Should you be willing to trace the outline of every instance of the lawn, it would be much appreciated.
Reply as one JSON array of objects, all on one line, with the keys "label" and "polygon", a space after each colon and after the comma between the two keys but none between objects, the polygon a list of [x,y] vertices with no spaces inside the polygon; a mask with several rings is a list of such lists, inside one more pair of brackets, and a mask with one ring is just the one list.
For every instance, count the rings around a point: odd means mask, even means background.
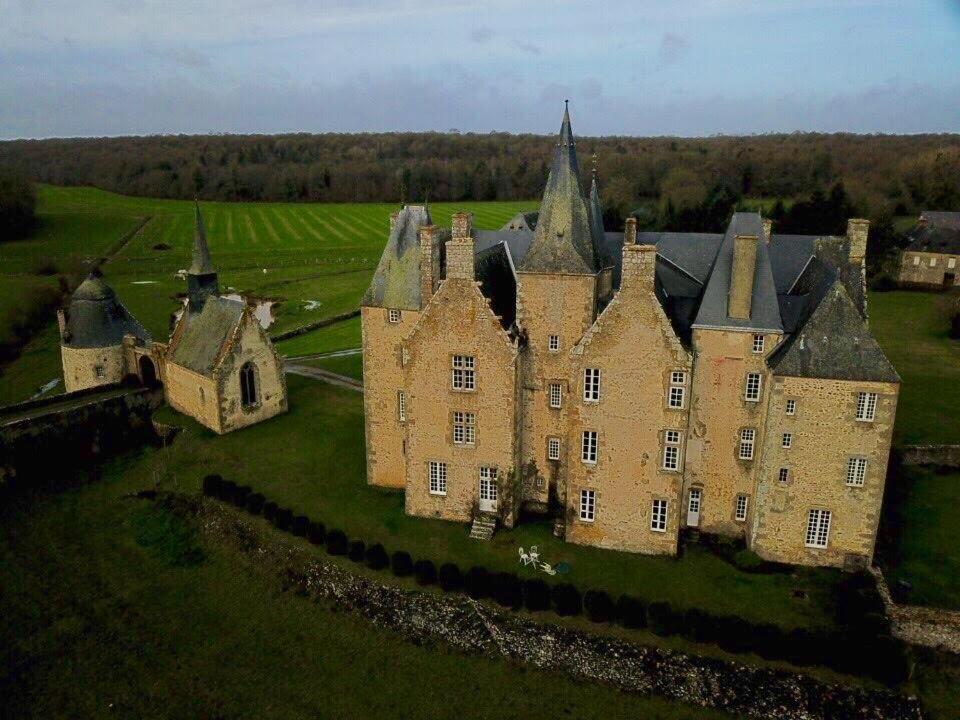
[{"label": "lawn", "polygon": [[347,376],[358,380],[362,380],[362,357],[359,353],[352,355],[313,359],[302,361],[302,364],[325,369],[338,374]]},{"label": "lawn", "polygon": [[282,355],[290,357],[348,349],[361,347],[361,324],[359,316],[276,343],[276,348]]},{"label": "lawn", "polygon": [[960,405],[960,342],[947,338],[947,321],[939,319],[936,307],[938,295],[930,293],[904,292],[870,293],[869,310],[871,326],[886,354],[901,376],[902,382],[897,413],[894,442],[898,444],[937,443],[960,443],[960,426],[957,409]]},{"label": "lawn", "polygon": [[283,590],[277,579],[254,571],[246,558],[219,544],[203,540],[179,519],[124,495],[141,484],[133,469],[147,461],[142,457],[115,462],[101,480],[55,496],[30,497],[0,509],[0,645],[4,660],[0,674],[1,716],[13,718],[353,718],[489,718],[493,707],[499,715],[548,720],[561,716],[590,718],[639,717],[665,720],[722,719],[721,714],[659,700],[628,695],[602,685],[578,683],[561,676],[482,657],[453,654],[442,647],[413,645],[348,613],[338,612]]},{"label": "lawn", "polygon": [[[564,561],[572,568],[564,578],[584,588],[603,588],[612,594],[631,593],[649,600],[664,599],[681,607],[702,606],[715,612],[788,627],[823,627],[831,625],[831,600],[837,571],[798,569],[793,575],[744,573],[708,551],[694,548],[684,558],[650,557],[574,545],[554,538],[550,521],[525,523],[510,531],[499,531],[490,544],[469,540],[466,525],[405,516],[402,492],[370,487],[365,482],[364,436],[361,395],[316,381],[291,376],[287,377],[291,411],[284,416],[221,438],[165,408],[162,416],[189,428],[170,451],[169,468],[182,488],[195,489],[204,473],[214,471],[260,491],[272,499],[368,542],[382,542],[389,550],[404,549],[439,563],[452,559],[465,569],[474,563],[531,577],[537,572],[520,566],[518,548],[538,545],[543,560],[553,563]],[[153,466],[147,461],[127,470],[146,484],[153,475]],[[794,598],[794,589],[805,589],[809,599]]]}]

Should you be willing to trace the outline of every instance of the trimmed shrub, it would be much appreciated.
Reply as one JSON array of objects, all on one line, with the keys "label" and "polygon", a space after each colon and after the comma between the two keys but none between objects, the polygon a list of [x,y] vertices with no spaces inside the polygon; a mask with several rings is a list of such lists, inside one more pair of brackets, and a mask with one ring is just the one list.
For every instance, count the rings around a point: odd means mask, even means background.
[{"label": "trimmed shrub", "polygon": [[246,510],[253,515],[259,515],[263,509],[265,503],[265,499],[263,495],[259,493],[252,493],[246,497]]},{"label": "trimmed shrub", "polygon": [[265,502],[263,507],[262,514],[263,518],[272,523],[274,519],[279,508],[276,503],[271,501]]},{"label": "trimmed shrub", "polygon": [[621,595],[617,603],[616,611],[619,622],[623,627],[631,629],[638,629],[646,627],[647,621],[647,606],[643,601],[633,596],[627,595]]},{"label": "trimmed shrub", "polygon": [[273,524],[279,529],[285,531],[289,531],[292,526],[294,517],[292,511],[285,508],[277,510],[275,517],[274,515]]},{"label": "trimmed shrub", "polygon": [[310,521],[308,517],[301,515],[293,517],[291,528],[294,535],[300,537],[305,537],[309,529]]},{"label": "trimmed shrub", "polygon": [[555,611],[562,616],[572,616],[581,614],[582,610],[582,599],[580,594],[576,587],[568,583],[562,583],[553,587],[552,592],[552,600]]},{"label": "trimmed shrub", "polygon": [[903,644],[899,641],[889,636],[878,636],[866,644],[862,649],[861,657],[867,660],[867,670],[871,677],[889,686],[893,686],[903,682],[909,678],[910,668]]},{"label": "trimmed shrub", "polygon": [[467,572],[464,577],[464,587],[468,595],[474,599],[479,599],[490,596],[490,579],[488,571],[483,566],[473,566]]},{"label": "trimmed shrub", "polygon": [[364,541],[360,540],[354,540],[349,543],[349,547],[348,556],[351,561],[358,562],[364,562],[366,547]]},{"label": "trimmed shrub", "polygon": [[219,495],[223,479],[219,474],[209,474],[204,477],[202,483],[202,491],[205,496],[216,497]]},{"label": "trimmed shrub", "polygon": [[446,563],[440,566],[438,574],[438,580],[441,588],[446,592],[454,592],[460,590],[463,585],[463,580],[461,572],[458,566],[452,563]]},{"label": "trimmed shrub", "polygon": [[385,568],[389,565],[389,558],[382,544],[377,543],[366,549],[366,565],[373,570],[381,570]]},{"label": "trimmed shrub", "polygon": [[331,555],[338,556],[345,555],[348,551],[348,540],[346,535],[342,530],[334,529],[328,532],[325,539],[327,552]]},{"label": "trimmed shrub", "polygon": [[613,601],[607,593],[601,590],[588,590],[584,595],[583,602],[586,613],[591,621],[599,623],[608,622],[615,618],[615,607]]},{"label": "trimmed shrub", "polygon": [[307,538],[310,543],[316,545],[320,545],[324,543],[326,538],[326,529],[324,523],[320,522],[310,522],[307,531]]},{"label": "trimmed shrub", "polygon": [[222,480],[220,486],[220,490],[218,494],[219,499],[225,502],[232,502],[233,497],[237,486],[234,481],[226,480]]},{"label": "trimmed shrub", "polygon": [[409,553],[405,551],[395,551],[391,557],[391,569],[393,574],[398,577],[405,577],[410,576],[413,572],[413,562]]},{"label": "trimmed shrub", "polygon": [[231,500],[234,505],[238,507],[244,507],[247,499],[252,492],[252,487],[244,485],[242,486],[236,486],[233,493]]},{"label": "trimmed shrub", "polygon": [[649,604],[647,610],[647,619],[649,628],[657,635],[666,636],[671,635],[676,633],[679,626],[679,619],[668,602],[658,601]]},{"label": "trimmed shrub", "polygon": [[491,595],[498,604],[515,610],[520,608],[523,600],[521,583],[518,577],[514,573],[501,572],[491,575]]},{"label": "trimmed shrub", "polygon": [[522,589],[523,604],[526,609],[533,612],[544,611],[550,609],[551,597],[551,593],[549,585],[540,578],[523,580]]},{"label": "trimmed shrub", "polygon": [[429,560],[418,560],[414,565],[414,574],[418,585],[424,586],[436,583],[437,579],[437,573],[436,568],[433,562]]}]

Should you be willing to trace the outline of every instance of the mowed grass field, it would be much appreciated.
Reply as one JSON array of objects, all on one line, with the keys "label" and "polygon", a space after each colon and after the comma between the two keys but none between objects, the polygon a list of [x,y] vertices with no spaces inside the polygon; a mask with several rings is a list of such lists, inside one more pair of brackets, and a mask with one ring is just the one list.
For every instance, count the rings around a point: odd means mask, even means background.
[{"label": "mowed grass field", "polygon": [[[211,254],[220,276],[221,289],[273,301],[274,322],[268,332],[277,334],[355,309],[371,278],[389,233],[389,214],[398,208],[390,204],[201,203]],[[176,272],[189,266],[194,232],[194,204],[189,202],[126,197],[96,189],[41,186],[38,193],[40,228],[31,239],[0,244],[0,318],[4,317],[4,305],[15,305],[28,284],[56,283],[53,272],[82,276],[84,269],[107,257],[101,269],[123,302],[155,338],[165,340],[186,285]],[[0,405],[27,399],[60,371],[55,330],[40,333],[25,349],[22,360],[2,369],[0,377]],[[472,212],[476,228],[497,229],[518,211],[535,207],[535,202],[437,203],[430,207],[434,222],[449,225],[451,215],[460,210]],[[359,345],[359,323],[352,323],[294,339],[289,346],[280,345],[281,353],[302,354]]]}]

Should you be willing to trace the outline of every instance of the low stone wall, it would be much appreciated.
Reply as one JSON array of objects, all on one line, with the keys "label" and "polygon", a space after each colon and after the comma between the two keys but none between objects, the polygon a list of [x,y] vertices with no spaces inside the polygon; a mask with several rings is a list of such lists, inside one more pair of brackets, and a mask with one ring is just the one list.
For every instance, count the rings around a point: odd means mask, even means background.
[{"label": "low stone wall", "polygon": [[918,700],[887,691],[868,690],[824,683],[802,674],[758,668],[731,662],[657,649],[532,620],[476,601],[459,594],[441,594],[401,589],[354,573],[336,563],[319,560],[305,549],[283,540],[266,542],[252,520],[223,505],[194,497],[166,496],[178,511],[193,515],[204,533],[227,543],[250,558],[261,572],[278,574],[286,586],[318,601],[329,602],[355,613],[418,644],[441,643],[466,653],[487,655],[566,674],[581,680],[603,682],[630,693],[648,694],[744,716],[793,720],[823,720],[842,717],[893,720],[922,718]]},{"label": "low stone wall", "polygon": [[900,459],[902,465],[930,465],[960,468],[960,445],[912,445],[899,448]]},{"label": "low stone wall", "polygon": [[882,571],[875,566],[869,569],[874,576],[888,616],[891,622],[891,631],[894,636],[908,643],[931,648],[937,650],[960,654],[960,612],[931,607],[895,604]]},{"label": "low stone wall", "polygon": [[354,310],[328,317],[306,325],[281,333],[271,336],[271,341],[275,343],[305,334],[314,330],[334,324],[360,315],[359,308]]}]

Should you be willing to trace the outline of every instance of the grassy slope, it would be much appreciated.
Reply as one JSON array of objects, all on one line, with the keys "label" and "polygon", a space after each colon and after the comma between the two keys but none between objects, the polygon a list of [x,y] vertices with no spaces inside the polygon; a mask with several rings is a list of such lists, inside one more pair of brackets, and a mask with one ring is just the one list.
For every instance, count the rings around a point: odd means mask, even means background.
[{"label": "grassy slope", "polygon": [[871,293],[869,301],[871,327],[902,379],[895,432],[895,442],[899,444],[928,443],[960,443],[960,426],[957,409],[960,405],[960,342],[948,339],[946,323],[938,318],[935,294],[907,292]]},{"label": "grassy slope", "polygon": [[117,466],[105,480],[55,497],[29,499],[26,507],[5,508],[0,539],[0,565],[4,590],[0,595],[0,644],[5,654],[0,683],[4,717],[273,718],[330,717],[490,718],[490,708],[509,716],[551,719],[559,714],[585,718],[634,717],[671,719],[722,718],[718,713],[642,698],[485,658],[450,654],[445,648],[417,647],[345,613],[338,613],[282,591],[278,585],[251,571],[240,556],[218,546],[203,545],[201,563],[179,562],[184,546],[195,551],[197,540],[173,518],[153,517],[139,501],[121,497],[134,486]]},{"label": "grassy slope", "polygon": [[303,364],[325,369],[335,373],[362,380],[362,355],[355,355],[316,359],[303,361]]}]

